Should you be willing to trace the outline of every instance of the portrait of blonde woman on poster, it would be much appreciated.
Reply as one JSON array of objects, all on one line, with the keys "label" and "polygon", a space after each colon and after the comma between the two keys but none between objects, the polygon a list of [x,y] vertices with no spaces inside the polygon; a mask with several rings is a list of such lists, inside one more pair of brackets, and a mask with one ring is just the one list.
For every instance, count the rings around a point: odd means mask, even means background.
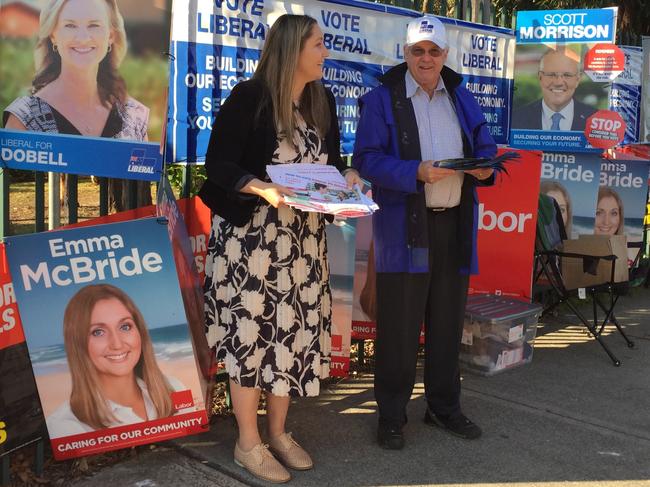
[{"label": "portrait of blonde woman on poster", "polygon": [[595,223],[594,234],[599,235],[624,235],[624,211],[623,202],[618,193],[614,190],[605,186],[599,188],[595,219]]},{"label": "portrait of blonde woman on poster", "polygon": [[[345,167],[340,155],[340,139],[333,95],[322,86],[323,65],[329,54],[323,42],[323,32],[314,18],[301,15],[283,15],[275,21],[268,33],[257,69],[252,79],[238,84],[222,106],[215,120],[205,160],[207,179],[199,194],[214,215],[206,260],[205,303],[208,341],[216,350],[216,359],[223,360],[230,379],[231,398],[239,432],[234,449],[234,461],[259,478],[273,482],[286,482],[292,477],[285,466],[295,470],[305,470],[313,468],[312,458],[285,429],[290,398],[319,395],[320,381],[329,376],[332,315],[332,295],[330,289],[324,214],[295,210],[284,204],[283,195],[295,195],[289,188],[269,182],[265,165],[299,163],[330,164],[342,171],[349,187],[361,182],[358,173]],[[268,445],[262,441],[257,422],[257,411],[261,390],[266,393]]]},{"label": "portrait of blonde woman on poster", "polygon": [[45,4],[41,12],[37,44],[34,53],[36,73],[32,81],[31,95],[17,98],[3,111],[4,128],[89,136],[125,139],[142,141],[147,140],[148,108],[128,95],[126,84],[118,70],[127,50],[127,42],[123,19],[114,0],[51,0]]},{"label": "portrait of blonde woman on poster", "polygon": [[72,297],[64,312],[63,332],[65,349],[72,385],[70,398],[46,418],[50,438],[56,438],[152,420],[192,411],[194,407],[175,411],[170,393],[187,389],[181,382],[162,373],[156,361],[152,344],[145,321],[140,311],[130,297],[120,289],[108,284],[85,286]]},{"label": "portrait of blonde woman on poster", "polygon": [[[118,70],[127,52],[127,41],[123,18],[115,0],[50,0],[42,7],[34,59],[36,71],[31,84],[31,95],[18,97],[3,110],[3,126],[7,129],[142,141],[148,141],[149,108],[129,95],[125,81]],[[110,180],[111,205],[117,212],[126,208],[126,184],[118,180]],[[138,182],[138,206],[151,204],[150,185],[146,182]]]},{"label": "portrait of blonde woman on poster", "polygon": [[540,193],[545,194],[553,198],[557,203],[560,209],[566,233],[566,234],[571,239],[572,222],[573,214],[571,200],[569,193],[563,185],[556,181],[543,180],[540,185]]}]

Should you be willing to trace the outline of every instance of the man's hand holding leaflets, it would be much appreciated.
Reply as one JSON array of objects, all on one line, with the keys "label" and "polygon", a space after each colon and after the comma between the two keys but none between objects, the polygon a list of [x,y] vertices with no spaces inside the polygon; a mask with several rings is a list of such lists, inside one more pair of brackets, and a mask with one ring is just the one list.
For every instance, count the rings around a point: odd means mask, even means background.
[{"label": "man's hand holding leaflets", "polygon": [[[462,158],[448,159],[433,161],[433,167],[454,170],[459,170],[471,173],[477,171],[491,170],[498,173],[508,173],[505,165],[506,163],[515,162],[521,157],[518,152],[509,151],[497,156],[493,158]],[[491,175],[491,171],[488,175]]]}]

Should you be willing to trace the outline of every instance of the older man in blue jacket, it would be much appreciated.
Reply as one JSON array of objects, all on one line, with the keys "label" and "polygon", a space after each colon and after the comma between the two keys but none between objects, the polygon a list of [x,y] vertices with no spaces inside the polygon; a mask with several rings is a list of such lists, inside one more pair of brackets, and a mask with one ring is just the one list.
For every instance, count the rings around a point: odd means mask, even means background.
[{"label": "older man in blue jacket", "polygon": [[406,407],[414,386],[420,329],[423,322],[425,327],[425,392],[427,404],[424,421],[466,439],[479,438],[481,429],[462,414],[460,406],[460,376],[458,362],[469,276],[477,271],[476,235],[478,219],[476,185],[492,185],[494,178],[491,168],[463,172],[435,167],[436,160],[463,157],[494,157],[497,146],[488,131],[483,114],[472,94],[461,86],[462,77],[444,65],[449,50],[444,26],[436,17],[426,16],[409,22],[404,52],[406,62],[393,68],[380,78],[382,84],[361,98],[361,118],[357,129],[353,165],[372,184],[373,196],[380,208],[373,216],[373,239],[377,277],[377,335],[375,349],[375,395],[379,410],[378,443],[385,449],[401,449],[404,445],[403,427],[406,422]]}]

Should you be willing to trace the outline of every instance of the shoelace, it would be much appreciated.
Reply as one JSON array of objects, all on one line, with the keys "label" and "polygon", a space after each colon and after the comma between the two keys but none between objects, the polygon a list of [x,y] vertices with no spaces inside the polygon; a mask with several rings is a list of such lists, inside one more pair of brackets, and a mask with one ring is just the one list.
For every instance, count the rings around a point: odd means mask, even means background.
[{"label": "shoelace", "polygon": [[262,449],[260,457],[259,465],[261,465],[264,461],[265,457],[270,458],[268,457],[275,459],[275,458],[269,450],[269,445],[267,444],[262,443],[261,446]]}]

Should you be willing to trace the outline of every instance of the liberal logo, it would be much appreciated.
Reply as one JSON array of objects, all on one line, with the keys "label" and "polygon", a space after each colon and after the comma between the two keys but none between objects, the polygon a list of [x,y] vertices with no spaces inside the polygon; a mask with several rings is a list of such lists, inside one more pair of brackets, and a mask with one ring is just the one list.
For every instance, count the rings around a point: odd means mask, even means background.
[{"label": "liberal logo", "polygon": [[154,158],[146,157],[146,153],[145,149],[140,148],[136,149],[133,149],[129,160],[129,165],[126,172],[144,173],[149,174],[154,174],[154,167],[156,163],[156,159]]},{"label": "liberal logo", "polygon": [[434,28],[433,24],[429,24],[427,20],[423,20],[420,25],[419,33],[432,33]]}]

